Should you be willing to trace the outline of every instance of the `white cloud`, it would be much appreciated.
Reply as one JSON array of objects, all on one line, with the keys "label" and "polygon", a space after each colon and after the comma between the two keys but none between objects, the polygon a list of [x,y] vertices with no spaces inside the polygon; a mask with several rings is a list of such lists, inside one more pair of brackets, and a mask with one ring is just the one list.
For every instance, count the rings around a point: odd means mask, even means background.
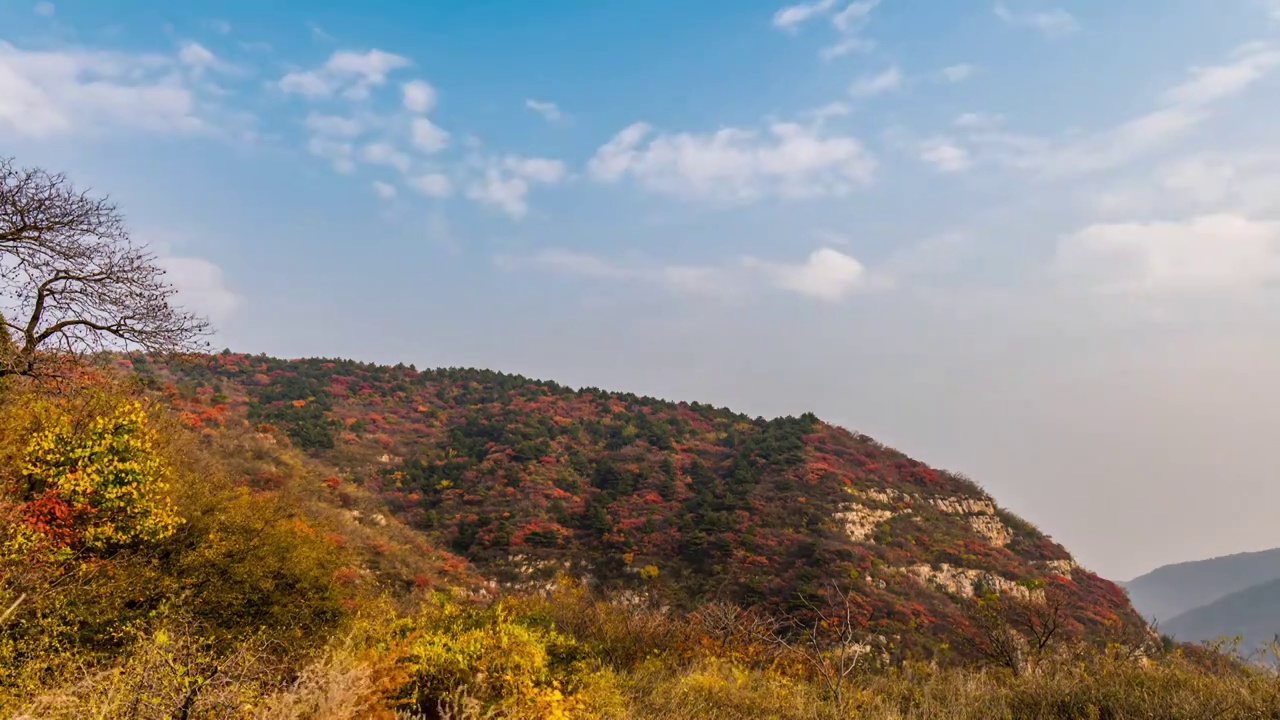
[{"label": "white cloud", "polygon": [[1057,141],[1044,138],[993,131],[975,132],[969,139],[985,148],[1000,162],[1009,166],[1032,170],[1047,176],[1077,175],[1111,169],[1166,148],[1204,123],[1210,116],[1213,105],[1239,94],[1280,66],[1280,52],[1267,44],[1252,43],[1239,47],[1223,65],[1192,68],[1187,80],[1168,90],[1161,97],[1163,106],[1104,131],[1081,137]]},{"label": "white cloud", "polygon": [[955,126],[968,129],[981,130],[988,130],[993,129],[1003,123],[1003,117],[997,114],[993,114],[969,112],[959,115],[954,122]]},{"label": "white cloud", "polygon": [[368,124],[360,119],[312,112],[306,118],[306,125],[314,134],[346,138],[353,138],[363,134],[368,130]]},{"label": "white cloud", "polygon": [[1240,93],[1265,76],[1280,65],[1280,50],[1261,43],[1250,43],[1239,48],[1233,53],[1231,61],[1221,65],[1190,68],[1190,78],[1169,90],[1163,96],[1166,103],[1177,106],[1202,106]]},{"label": "white cloud", "polygon": [[327,98],[339,93],[348,99],[359,100],[367,98],[371,89],[383,85],[391,72],[412,65],[409,60],[401,56],[375,49],[366,52],[342,51],[334,52],[322,67],[309,71],[296,71],[288,73],[278,82],[278,87],[285,92],[311,98]]},{"label": "white cloud", "polygon": [[1280,223],[1256,221],[1241,215],[1223,213],[1198,216],[1184,221],[1168,222],[1096,224],[1060,239],[1055,258],[1055,267],[1065,277],[1105,292],[1149,293],[1203,291],[1244,291],[1280,280]]},{"label": "white cloud", "polygon": [[811,118],[820,123],[831,118],[846,117],[853,113],[853,109],[849,104],[844,102],[836,101],[805,112],[802,116]]},{"label": "white cloud", "polygon": [[859,140],[850,136],[824,135],[820,129],[789,122],[774,122],[764,133],[730,127],[708,134],[681,133],[653,135],[653,129],[643,122],[628,126],[598,150],[588,164],[588,172],[599,182],[615,182],[628,175],[648,189],[693,200],[741,202],[772,196],[790,198],[843,195],[873,182],[876,163]]},{"label": "white cloud", "polygon": [[886,287],[885,283],[875,281],[857,258],[825,246],[813,252],[801,263],[778,263],[745,256],[734,262],[710,266],[668,264],[658,266],[635,258],[625,262],[574,251],[548,249],[526,258],[498,257],[498,264],[511,268],[523,267],[599,280],[632,281],[660,285],[678,293],[726,297],[738,297],[762,288],[772,288],[826,302],[837,302],[860,290]]},{"label": "white cloud", "polygon": [[957,64],[943,68],[942,73],[945,79],[951,82],[960,82],[972,76],[974,70],[974,66],[970,64]]},{"label": "white cloud", "polygon": [[165,278],[177,291],[175,303],[206,317],[215,324],[227,320],[241,304],[242,298],[226,286],[222,270],[219,266],[205,259],[196,257],[159,257],[156,262],[165,272]]},{"label": "white cloud", "polygon": [[860,0],[851,3],[842,10],[832,15],[832,23],[840,33],[849,33],[860,29],[869,17],[871,12],[879,5],[880,0]]},{"label": "white cloud", "polygon": [[232,25],[225,20],[217,19],[209,21],[209,26],[217,33],[221,35],[226,35],[230,33],[232,29]]},{"label": "white cloud", "polygon": [[312,98],[326,97],[333,93],[337,83],[329,80],[317,72],[291,72],[283,77],[278,83],[279,88],[287,93],[297,94]]},{"label": "white cloud", "polygon": [[811,253],[806,262],[799,264],[785,264],[771,263],[749,258],[744,261],[744,266],[762,272],[776,287],[823,301],[837,302],[863,285],[867,274],[866,269],[856,258],[830,248],[822,248]]},{"label": "white cloud", "polygon": [[416,190],[425,196],[438,199],[449,197],[453,190],[453,184],[449,177],[441,173],[428,173],[414,177],[408,179],[408,183]]},{"label": "white cloud", "polygon": [[495,206],[516,220],[524,217],[528,211],[527,196],[530,184],[523,178],[504,175],[496,169],[491,168],[486,170],[483,178],[472,183],[468,188],[466,194],[468,198],[480,203]]},{"label": "white cloud", "polygon": [[919,156],[921,160],[935,167],[939,172],[950,173],[962,172],[970,168],[972,164],[968,151],[956,143],[953,139],[942,136],[935,136],[922,141],[919,146]]},{"label": "white cloud", "polygon": [[854,81],[848,90],[853,97],[870,97],[899,89],[902,85],[904,79],[900,70],[895,64],[882,72],[874,75],[864,76]]},{"label": "white cloud", "polygon": [[521,261],[508,257],[498,257],[499,264],[513,267],[521,264],[570,275],[603,279],[626,279],[635,277],[638,271],[634,268],[630,269],[619,263],[588,254],[559,249],[547,249]]},{"label": "white cloud", "polygon": [[178,57],[183,64],[197,68],[204,68],[216,66],[218,62],[216,55],[199,43],[192,41],[186,41],[181,47]]},{"label": "white cloud", "polygon": [[392,184],[381,181],[373,181],[373,187],[377,195],[384,200],[390,200],[396,198],[397,194],[397,188]]},{"label": "white cloud", "polygon": [[436,89],[429,83],[422,80],[412,80],[402,85],[402,101],[405,108],[411,112],[419,114],[429,113],[435,106],[437,99]]},{"label": "white cloud", "polygon": [[361,151],[361,158],[365,161],[373,164],[390,166],[402,173],[407,173],[411,165],[410,157],[396,148],[392,144],[385,142],[374,142],[364,146]]},{"label": "white cloud", "polygon": [[553,102],[528,99],[525,104],[527,109],[531,110],[537,113],[549,122],[558,122],[563,118],[563,114],[557,105]]},{"label": "white cloud", "polygon": [[588,164],[588,169],[592,176],[599,181],[610,182],[618,180],[638,163],[642,157],[639,148],[641,142],[653,129],[648,123],[637,122],[623,129],[598,150]]},{"label": "white cloud", "polygon": [[558,183],[568,175],[564,162],[552,159],[516,156],[507,156],[502,158],[490,158],[483,162],[485,168],[481,177],[469,185],[466,194],[468,198],[480,203],[496,207],[515,219],[523,218],[528,212],[527,196],[533,184],[549,185]]},{"label": "white cloud", "polygon": [[773,16],[773,23],[775,27],[790,32],[795,32],[800,25],[813,18],[829,13],[835,7],[835,0],[816,0],[813,2],[796,4],[779,9]]},{"label": "white cloud", "polygon": [[853,36],[844,38],[833,44],[825,47],[819,52],[823,59],[830,60],[857,52],[862,53],[869,52],[874,49],[876,45],[874,41],[863,37]]},{"label": "white cloud", "polygon": [[1106,218],[1154,217],[1172,213],[1230,213],[1253,217],[1280,217],[1280,152],[1252,147],[1248,152],[1230,153],[1206,153],[1183,156],[1162,164],[1151,173],[1127,177],[1111,185],[1086,191],[1085,198],[1091,210]]},{"label": "white cloud", "polygon": [[819,17],[827,17],[839,36],[838,40],[822,49],[820,55],[827,61],[856,52],[868,52],[875,48],[875,42],[860,35],[869,21],[870,14],[879,4],[881,0],[853,0],[837,10],[837,0],[817,0],[781,8],[774,14],[773,23],[779,29],[794,34],[802,24]]},{"label": "white cloud", "polygon": [[354,171],[355,167],[354,157],[355,153],[354,146],[348,142],[339,141],[319,136],[313,136],[308,143],[308,151],[313,155],[329,161],[335,171],[341,174],[348,174]]},{"label": "white cloud", "polygon": [[411,141],[415,147],[427,153],[436,153],[446,148],[449,144],[450,134],[424,117],[414,117],[411,122],[410,128],[411,132]]},{"label": "white cloud", "polygon": [[177,61],[174,57],[76,50],[26,51],[0,40],[0,133],[7,129],[21,136],[43,138],[79,132],[96,133],[114,127],[160,132],[186,132],[210,129],[197,113],[197,97],[177,70]]},{"label": "white cloud", "polygon": [[534,158],[514,156],[508,156],[501,162],[504,168],[518,175],[538,182],[550,184],[556,183],[563,179],[567,173],[566,165],[561,161],[543,158]]},{"label": "white cloud", "polygon": [[1079,24],[1071,14],[1060,8],[1041,11],[1015,12],[1011,10],[1003,3],[997,3],[993,9],[994,14],[1008,25],[1022,27],[1027,27],[1038,31],[1047,37],[1054,38],[1063,37],[1079,30]]},{"label": "white cloud", "polygon": [[44,17],[52,17],[56,12],[56,8],[54,4],[45,0],[39,1],[33,7],[33,12],[38,15]]}]

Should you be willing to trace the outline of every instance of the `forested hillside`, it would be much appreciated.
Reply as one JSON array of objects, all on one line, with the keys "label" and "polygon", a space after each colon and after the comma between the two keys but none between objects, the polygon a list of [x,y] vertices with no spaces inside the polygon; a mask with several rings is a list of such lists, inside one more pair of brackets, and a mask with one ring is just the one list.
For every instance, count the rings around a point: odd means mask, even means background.
[{"label": "forested hillside", "polygon": [[456,369],[426,371],[319,359],[292,361],[227,353],[163,365],[137,355],[127,363],[155,388],[169,388],[191,425],[217,424],[225,416],[241,415],[342,470],[333,492],[356,486],[383,499],[393,514],[437,544],[472,561],[479,572],[514,588],[545,586],[561,571],[593,579],[607,589],[639,589],[687,610],[713,598],[784,613],[831,600],[833,592],[851,592],[859,616],[877,631],[894,636],[910,651],[927,654],[964,624],[957,602],[992,590],[1030,599],[1051,592],[1068,601],[1070,620],[1078,629],[1099,632],[1137,628],[1141,624],[1118,587],[1075,565],[1066,550],[1017,517],[999,508],[977,485],[961,476],[927,467],[894,450],[813,417],[753,419],[723,409],[557,385],[494,372]]}]

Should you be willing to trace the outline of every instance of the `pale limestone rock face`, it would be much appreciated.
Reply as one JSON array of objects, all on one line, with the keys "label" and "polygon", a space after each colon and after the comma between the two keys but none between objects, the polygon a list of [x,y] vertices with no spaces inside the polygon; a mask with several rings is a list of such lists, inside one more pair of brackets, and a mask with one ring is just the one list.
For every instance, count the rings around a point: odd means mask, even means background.
[{"label": "pale limestone rock face", "polygon": [[1063,576],[1070,576],[1073,571],[1079,567],[1075,561],[1070,559],[1064,560],[1051,560],[1044,563],[1045,567],[1050,571]]},{"label": "pale limestone rock face", "polygon": [[843,506],[844,510],[833,515],[836,520],[843,523],[846,532],[854,542],[865,542],[871,535],[879,524],[888,520],[895,516],[896,512],[889,510],[879,510],[866,507],[857,503],[848,503]]},{"label": "pale limestone rock face", "polygon": [[833,517],[844,525],[845,531],[854,542],[862,543],[867,542],[878,526],[896,516],[908,514],[911,510],[898,510],[869,507],[866,503],[881,505],[893,505],[898,502],[910,499],[909,496],[892,489],[870,489],[861,491],[846,487],[846,492],[862,501],[843,503],[839,512],[834,513]]},{"label": "pale limestone rock face", "polygon": [[943,498],[930,498],[929,503],[942,512],[954,515],[987,515],[994,516],[996,511],[994,505],[989,501],[970,498],[950,497]]},{"label": "pale limestone rock face", "polygon": [[1002,547],[1008,544],[1012,538],[1012,533],[995,515],[973,515],[968,518],[970,524],[976,532],[992,544]]},{"label": "pale limestone rock face", "polygon": [[899,502],[911,502],[916,498],[891,488],[886,488],[882,490],[873,488],[861,491],[849,490],[850,493],[864,498],[873,502],[885,505],[893,505]]},{"label": "pale limestone rock face", "polygon": [[905,568],[906,572],[922,583],[936,585],[946,592],[960,597],[971,598],[975,596],[975,588],[979,583],[988,588],[1000,593],[1006,593],[1023,600],[1042,601],[1044,597],[1042,589],[1032,590],[988,571],[955,567],[944,563],[936,570],[927,565],[916,565]]},{"label": "pale limestone rock face", "polygon": [[[908,514],[911,510],[882,509],[874,506],[897,507],[904,503],[909,505],[924,501],[919,496],[902,492],[892,488],[855,490],[849,487],[848,492],[861,501],[844,505],[835,518],[845,524],[846,531],[855,542],[866,542],[878,525],[898,515]],[[967,521],[976,533],[988,542],[999,547],[1005,546],[1013,539],[1013,532],[999,520],[994,503],[989,500],[963,497],[935,497],[927,499],[928,505],[942,513],[955,516],[967,516]]]}]

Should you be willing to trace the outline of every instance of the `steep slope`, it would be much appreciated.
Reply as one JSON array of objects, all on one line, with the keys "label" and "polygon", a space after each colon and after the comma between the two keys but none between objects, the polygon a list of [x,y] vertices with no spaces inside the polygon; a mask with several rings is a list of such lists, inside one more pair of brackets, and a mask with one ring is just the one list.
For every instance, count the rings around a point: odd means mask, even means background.
[{"label": "steep slope", "polygon": [[279,429],[300,447],[344,470],[343,480],[381,495],[398,517],[509,587],[544,586],[560,571],[588,576],[607,587],[644,589],[684,608],[714,598],[784,610],[821,597],[832,581],[853,591],[860,615],[882,632],[915,639],[946,638],[961,622],[956,601],[990,589],[1035,598],[1049,582],[1072,599],[1073,620],[1090,629],[1109,624],[1136,628],[1141,623],[1118,587],[1077,566],[1067,551],[1024,521],[999,508],[977,485],[958,475],[930,468],[870,439],[824,423],[811,415],[765,421],[695,403],[672,403],[591,389],[578,390],[494,372],[450,369],[422,372],[335,360],[283,360],[226,353],[166,367],[136,356],[132,367],[149,384],[171,383],[191,404],[195,423],[203,406],[246,415],[268,432]]},{"label": "steep slope", "polygon": [[1275,580],[1235,592],[1202,606],[1197,607],[1173,618],[1159,626],[1162,632],[1184,642],[1206,642],[1222,637],[1231,638],[1242,635],[1242,649],[1248,651],[1270,641],[1280,633],[1280,580]]},{"label": "steep slope", "polygon": [[1280,578],[1280,548],[1261,552],[1241,553],[1204,560],[1187,562],[1163,566],[1123,584],[1133,605],[1145,618],[1158,620],[1162,627],[1168,621],[1195,608],[1209,604],[1236,592]]}]

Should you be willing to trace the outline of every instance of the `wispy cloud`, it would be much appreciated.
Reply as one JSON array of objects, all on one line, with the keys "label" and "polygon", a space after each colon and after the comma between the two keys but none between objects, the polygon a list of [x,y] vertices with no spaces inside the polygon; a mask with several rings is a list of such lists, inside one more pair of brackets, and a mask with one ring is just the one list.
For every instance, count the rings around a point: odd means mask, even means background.
[{"label": "wispy cloud", "polygon": [[1249,43],[1238,48],[1220,65],[1190,68],[1187,79],[1162,93],[1158,109],[1125,121],[1109,129],[1082,137],[1060,140],[975,127],[969,141],[999,163],[1030,170],[1052,177],[1075,175],[1111,169],[1168,148],[1175,141],[1186,136],[1210,118],[1215,105],[1241,94],[1280,66],[1280,49],[1264,43]]},{"label": "wispy cloud", "polygon": [[997,3],[993,9],[994,14],[1001,20],[1010,26],[1031,28],[1050,38],[1060,38],[1077,32],[1080,28],[1078,21],[1068,12],[1060,8],[1019,12],[1015,12],[1003,3]]},{"label": "wispy cloud", "polygon": [[945,79],[951,82],[960,82],[965,80],[972,76],[975,69],[973,65],[969,64],[956,64],[943,68],[942,75]]},{"label": "wispy cloud", "polygon": [[773,19],[774,26],[785,31],[794,32],[804,23],[814,18],[829,14],[836,5],[836,0],[816,0],[813,2],[801,3],[784,7],[775,12]]},{"label": "wispy cloud", "polygon": [[770,288],[827,303],[837,303],[856,293],[888,287],[891,283],[875,276],[853,256],[829,247],[821,247],[797,263],[770,261],[748,256],[719,265],[652,264],[639,259],[619,260],[585,253],[556,249],[546,250],[527,257],[501,256],[495,259],[499,265],[511,269],[537,270],[598,280],[642,282],[662,286],[677,293],[725,298],[740,298],[762,289]]},{"label": "wispy cloud", "polygon": [[615,182],[629,176],[650,190],[692,200],[726,202],[745,202],[767,197],[797,198],[842,195],[872,183],[877,163],[859,140],[848,135],[828,135],[818,127],[789,122],[774,122],[763,131],[727,127],[712,133],[658,133],[646,123],[636,123],[624,129],[598,150],[587,166],[592,177],[601,182]]},{"label": "wispy cloud", "polygon": [[965,148],[956,143],[954,139],[943,136],[935,136],[922,141],[919,145],[919,156],[922,161],[931,165],[940,172],[947,173],[963,172],[971,167],[972,161],[968,152]]},{"label": "wispy cloud", "polygon": [[796,34],[801,25],[818,18],[826,18],[837,33],[837,40],[821,49],[820,54],[824,59],[830,60],[853,53],[868,52],[875,48],[875,42],[863,35],[871,13],[879,4],[881,0],[855,0],[841,5],[834,0],[818,0],[784,7],[774,13],[773,26],[791,34]]},{"label": "wispy cloud", "polygon": [[526,108],[540,115],[549,122],[558,122],[564,117],[559,107],[554,102],[532,99],[528,99],[525,103]]},{"label": "wispy cloud", "polygon": [[860,98],[870,97],[893,91],[901,88],[904,80],[901,70],[895,65],[877,74],[860,77],[851,84],[849,92],[852,96]]},{"label": "wispy cloud", "polygon": [[310,98],[327,98],[338,94],[350,100],[362,100],[368,97],[371,89],[383,85],[392,71],[408,67],[412,64],[406,57],[376,49],[364,52],[336,51],[321,67],[307,71],[296,71],[288,73],[279,80],[278,87],[286,93],[299,95]]},{"label": "wispy cloud", "polygon": [[453,192],[453,182],[447,175],[437,172],[430,172],[409,178],[406,180],[411,187],[424,196],[436,199],[442,199],[451,196]]}]

